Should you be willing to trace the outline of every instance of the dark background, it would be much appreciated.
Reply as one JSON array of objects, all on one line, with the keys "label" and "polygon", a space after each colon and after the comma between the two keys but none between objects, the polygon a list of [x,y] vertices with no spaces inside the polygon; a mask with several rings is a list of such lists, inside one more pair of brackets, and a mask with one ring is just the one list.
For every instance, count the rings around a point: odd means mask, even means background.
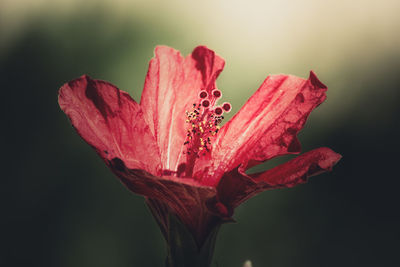
[{"label": "dark background", "polygon": [[[239,266],[247,259],[251,259],[254,266],[300,267],[335,266],[400,266],[399,251],[399,170],[400,60],[399,38],[395,33],[400,23],[393,15],[398,5],[390,1],[377,7],[372,0],[367,6],[340,6],[342,2],[327,2],[334,6],[320,6],[312,1],[295,7],[276,9],[282,18],[273,17],[269,20],[273,8],[256,1],[247,9],[234,3],[235,10],[213,7],[208,14],[197,14],[212,6],[208,1],[201,7],[174,1],[169,6],[145,5],[118,1],[118,8],[110,4],[96,4],[81,6],[74,2],[61,8],[55,5],[30,7],[29,1],[22,1],[19,9],[6,1],[1,12],[0,75],[2,98],[2,142],[0,260],[0,266],[162,266],[165,255],[164,241],[142,198],[131,193],[120,184],[88,145],[77,135],[58,106],[56,93],[62,84],[85,73],[95,78],[107,80],[139,99],[148,63],[157,44],[171,45],[186,55],[198,44],[206,44],[227,60],[227,65],[219,80],[219,88],[224,92],[224,100],[232,102],[234,114],[269,73],[290,73],[305,77],[312,68],[329,88],[327,101],[313,112],[300,136],[304,152],[322,146],[328,146],[344,156],[332,172],[312,178],[309,183],[294,188],[264,192],[236,209],[235,218],[238,223],[223,226],[217,242],[215,261],[218,267]],[[264,8],[267,18],[253,17],[251,13]],[[261,168],[266,169],[289,158],[265,163]],[[214,25],[216,15],[221,17],[220,24]],[[196,18],[190,19],[190,9]],[[346,13],[336,13],[343,8]]]}]

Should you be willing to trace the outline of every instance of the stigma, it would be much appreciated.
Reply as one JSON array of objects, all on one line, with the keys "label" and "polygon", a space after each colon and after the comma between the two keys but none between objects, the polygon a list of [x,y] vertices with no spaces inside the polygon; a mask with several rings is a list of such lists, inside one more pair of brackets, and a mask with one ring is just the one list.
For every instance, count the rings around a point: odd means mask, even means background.
[{"label": "stigma", "polygon": [[205,155],[211,151],[211,145],[213,140],[218,133],[221,124],[224,118],[223,114],[230,112],[232,107],[230,103],[225,102],[221,105],[217,105],[218,100],[222,97],[221,91],[217,89],[213,89],[210,94],[204,90],[200,91],[197,103],[193,103],[192,110],[190,111],[186,111],[186,123],[188,124],[186,138],[184,144],[187,147],[185,152],[189,158],[198,158]]}]

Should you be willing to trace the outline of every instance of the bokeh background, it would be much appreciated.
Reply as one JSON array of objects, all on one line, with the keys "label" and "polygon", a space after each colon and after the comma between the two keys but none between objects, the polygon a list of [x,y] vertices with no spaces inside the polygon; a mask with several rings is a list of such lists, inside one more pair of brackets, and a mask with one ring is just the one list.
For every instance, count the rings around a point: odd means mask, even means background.
[{"label": "bokeh background", "polygon": [[[226,101],[233,103],[233,115],[269,74],[288,73],[305,77],[312,68],[329,88],[327,101],[313,112],[300,136],[304,152],[322,146],[329,146],[344,156],[332,172],[312,178],[309,183],[293,188],[266,192],[252,199],[237,209],[234,217],[239,223],[224,225],[217,241],[215,267],[239,267],[247,259],[251,259],[255,267],[267,266],[274,267],[400,266],[399,164],[400,66],[400,0],[372,0],[306,0],[302,1],[278,0],[129,1],[125,0],[102,1],[54,0],[0,0],[0,72],[2,128],[1,133],[2,141],[0,266],[115,266],[163,266],[165,254],[164,241],[142,198],[131,193],[120,184],[88,145],[77,135],[57,105],[57,91],[62,84],[85,73],[95,78],[110,81],[139,100],[148,64],[155,46],[161,44],[172,46],[186,55],[197,45],[205,44],[226,59],[226,68],[217,81]],[[265,170],[289,158],[282,158],[261,166]]]}]

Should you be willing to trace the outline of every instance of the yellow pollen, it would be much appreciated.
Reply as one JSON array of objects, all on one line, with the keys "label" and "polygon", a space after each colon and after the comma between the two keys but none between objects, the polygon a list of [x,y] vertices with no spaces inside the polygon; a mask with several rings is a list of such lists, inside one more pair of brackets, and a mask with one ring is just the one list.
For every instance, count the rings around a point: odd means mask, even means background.
[{"label": "yellow pollen", "polygon": [[[215,135],[219,132],[220,128],[219,124],[221,123],[224,118],[221,113],[220,115],[215,114],[215,106],[216,99],[211,95],[208,100],[211,106],[209,107],[204,107],[201,102],[197,104],[193,104],[193,109],[190,111],[186,111],[186,123],[188,123],[188,127],[186,137],[184,144],[186,147],[186,152],[188,156],[192,160],[196,159],[192,157],[198,157],[204,155],[212,150],[212,141]],[[185,175],[190,175],[191,171]],[[202,98],[200,101],[204,101]]]}]

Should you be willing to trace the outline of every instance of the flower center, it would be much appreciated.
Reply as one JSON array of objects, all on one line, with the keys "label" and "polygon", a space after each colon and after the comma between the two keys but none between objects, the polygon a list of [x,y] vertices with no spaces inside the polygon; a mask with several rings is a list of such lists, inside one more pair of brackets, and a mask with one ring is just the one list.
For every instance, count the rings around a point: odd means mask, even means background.
[{"label": "flower center", "polygon": [[203,90],[199,93],[199,98],[198,103],[194,103],[191,111],[186,111],[186,117],[187,115],[186,123],[190,125],[187,130],[187,135],[184,144],[186,148],[185,154],[187,155],[186,176],[191,176],[193,171],[194,163],[196,159],[206,155],[211,151],[211,146],[212,142],[221,127],[219,125],[224,118],[223,113],[231,111],[231,104],[226,102],[219,106],[217,104],[218,99],[222,96],[221,90],[215,89],[209,95],[207,91]]}]

